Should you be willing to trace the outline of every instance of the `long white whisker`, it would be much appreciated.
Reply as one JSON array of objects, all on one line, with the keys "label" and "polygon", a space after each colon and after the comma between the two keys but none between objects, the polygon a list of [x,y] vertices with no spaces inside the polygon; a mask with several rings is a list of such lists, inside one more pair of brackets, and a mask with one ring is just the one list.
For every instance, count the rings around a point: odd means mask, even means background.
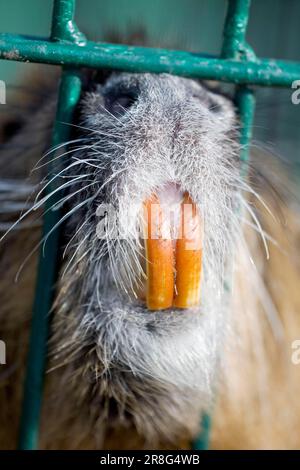
[{"label": "long white whisker", "polygon": [[261,235],[262,239],[265,249],[267,260],[269,259],[269,251],[265,235],[260,223],[255,213],[250,206],[245,200],[245,199],[241,197],[240,200],[244,206],[248,211],[257,225],[257,229],[258,228]]},{"label": "long white whisker", "polygon": [[85,138],[81,138],[72,140],[66,141],[55,146],[51,148],[45,153],[43,155],[37,162],[34,166],[32,170],[33,171],[39,163],[49,155],[54,152],[55,152],[61,148],[69,145],[75,143],[82,141],[87,140],[86,136]]},{"label": "long white whisker", "polygon": [[45,244],[51,234],[56,229],[69,217],[81,207],[88,202],[94,198],[90,196],[90,198],[77,205],[77,206],[64,215],[52,228],[38,243],[31,251],[26,257],[22,264],[21,265],[15,277],[15,282],[17,282],[19,278],[20,274],[23,269],[25,265],[32,255],[36,252],[39,247],[43,244],[43,255],[44,257]]}]

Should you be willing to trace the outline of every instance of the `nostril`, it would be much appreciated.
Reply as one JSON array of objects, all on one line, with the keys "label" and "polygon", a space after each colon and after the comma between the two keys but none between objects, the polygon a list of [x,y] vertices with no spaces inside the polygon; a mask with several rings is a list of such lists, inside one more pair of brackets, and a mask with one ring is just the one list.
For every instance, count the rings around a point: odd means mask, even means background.
[{"label": "nostril", "polygon": [[106,108],[113,114],[119,114],[117,115],[123,114],[136,102],[138,95],[138,89],[127,89],[125,90],[116,90],[110,91],[105,98]]},{"label": "nostril", "polygon": [[135,101],[136,101],[136,96],[133,94],[135,93],[126,93],[128,94],[123,94],[118,97],[116,101],[116,104],[126,109],[132,106]]}]

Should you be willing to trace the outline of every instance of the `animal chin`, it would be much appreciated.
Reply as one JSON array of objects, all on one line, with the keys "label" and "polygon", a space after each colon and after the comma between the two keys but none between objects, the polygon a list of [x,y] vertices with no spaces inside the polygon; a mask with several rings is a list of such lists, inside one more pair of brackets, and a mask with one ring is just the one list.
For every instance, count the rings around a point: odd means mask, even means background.
[{"label": "animal chin", "polygon": [[150,195],[143,203],[143,212],[144,258],[146,277],[144,284],[139,296],[145,303],[148,310],[183,309],[197,307],[200,302],[200,285],[202,265],[202,239],[203,225],[198,207],[193,201],[188,192],[182,191],[176,184],[167,184]]}]

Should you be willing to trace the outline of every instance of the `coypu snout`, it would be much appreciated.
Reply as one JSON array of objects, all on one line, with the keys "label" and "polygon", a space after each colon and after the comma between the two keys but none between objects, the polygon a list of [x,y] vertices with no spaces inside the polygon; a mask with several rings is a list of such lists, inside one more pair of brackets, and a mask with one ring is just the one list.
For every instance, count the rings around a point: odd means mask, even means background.
[{"label": "coypu snout", "polygon": [[[237,216],[237,190],[242,184],[239,176],[235,113],[231,101],[220,94],[210,90],[207,85],[193,80],[166,75],[118,73],[113,72],[101,83],[91,82],[80,103],[76,146],[72,149],[70,161],[66,175],[75,185],[69,184],[69,223],[66,229],[67,240],[65,265],[62,272],[53,325],[52,349],[55,354],[53,361],[64,364],[60,370],[68,389],[65,393],[81,404],[91,418],[94,433],[100,427],[133,426],[145,439],[173,441],[183,434],[192,437],[198,431],[200,412],[210,406],[222,340],[227,321],[228,295],[224,290],[224,284],[232,257],[232,249],[240,222]],[[166,188],[177,188],[181,196],[179,205],[191,205],[192,211],[185,219],[192,229],[190,236],[179,240],[162,234],[164,223],[160,197]],[[158,236],[141,241],[141,213],[158,203]],[[198,240],[201,228],[201,246],[188,253],[181,242]],[[146,282],[146,301],[139,295]],[[183,213],[179,208],[179,220],[184,220]],[[200,275],[201,271],[201,300],[199,296]]]}]

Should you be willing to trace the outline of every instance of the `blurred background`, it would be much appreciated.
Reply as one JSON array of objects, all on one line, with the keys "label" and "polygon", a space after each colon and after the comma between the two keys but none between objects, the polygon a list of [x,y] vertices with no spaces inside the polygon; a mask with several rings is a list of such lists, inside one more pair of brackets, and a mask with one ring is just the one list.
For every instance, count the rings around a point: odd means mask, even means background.
[{"label": "blurred background", "polygon": [[[125,37],[133,33],[146,32],[148,46],[174,48],[216,54],[220,53],[223,25],[227,4],[226,0],[77,0],[76,20],[79,27],[91,40],[103,40],[116,34]],[[254,144],[278,155],[289,162],[294,175],[299,179],[300,173],[300,157],[299,153],[300,135],[300,106],[291,104],[291,90],[259,88],[257,92],[257,106],[254,133]],[[300,0],[252,0],[250,20],[248,31],[248,41],[259,57],[269,57],[300,61],[299,34]],[[0,32],[45,36],[49,35],[52,9],[52,0],[0,0]],[[34,65],[0,61],[0,79],[5,81],[9,91],[6,105],[10,106],[10,92],[22,84],[23,78]],[[0,111],[4,113],[7,107],[1,106]],[[138,33],[135,44],[139,43]]]}]

